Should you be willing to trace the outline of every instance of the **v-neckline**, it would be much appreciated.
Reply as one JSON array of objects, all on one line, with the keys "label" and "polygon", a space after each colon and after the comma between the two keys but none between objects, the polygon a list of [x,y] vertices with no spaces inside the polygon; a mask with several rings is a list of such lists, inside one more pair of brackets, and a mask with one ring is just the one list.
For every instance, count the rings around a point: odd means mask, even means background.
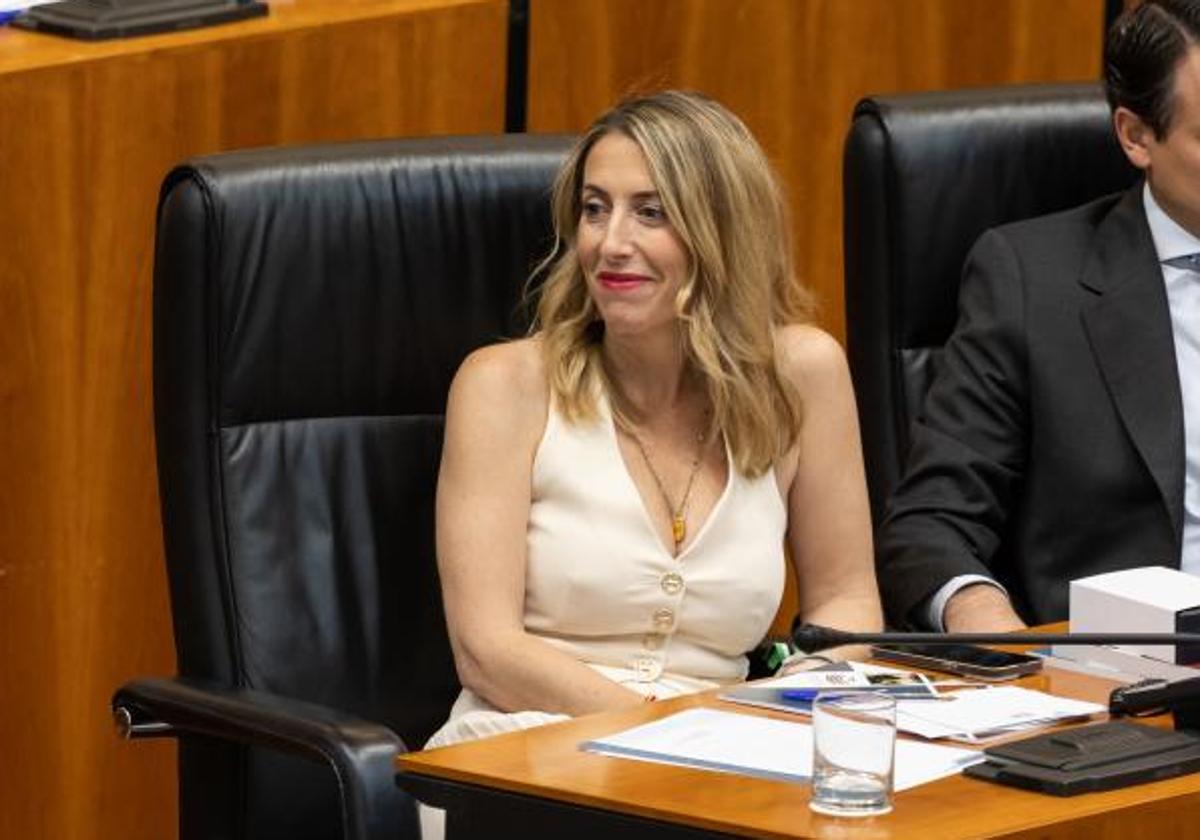
[{"label": "v-neckline", "polygon": [[609,438],[613,451],[616,456],[620,471],[641,512],[643,522],[653,541],[666,556],[673,561],[680,562],[702,541],[710,526],[723,507],[731,489],[734,478],[731,454],[725,434],[720,434],[726,461],[726,474],[724,488],[691,540],[682,545],[678,554],[673,554],[670,547],[664,542],[655,525],[647,507],[646,501],[629,470],[629,466],[621,450],[615,421],[606,395],[601,394],[599,398],[602,404]]}]

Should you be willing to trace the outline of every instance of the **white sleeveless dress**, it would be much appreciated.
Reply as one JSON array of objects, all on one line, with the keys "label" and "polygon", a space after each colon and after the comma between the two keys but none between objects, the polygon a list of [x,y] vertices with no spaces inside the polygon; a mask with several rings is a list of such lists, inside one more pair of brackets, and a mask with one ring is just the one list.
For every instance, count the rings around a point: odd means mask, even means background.
[{"label": "white sleeveless dress", "polygon": [[[595,422],[567,424],[553,406],[535,456],[527,544],[525,630],[636,692],[665,698],[743,680],[749,667],[745,654],[763,639],[778,609],[784,587],[786,510],[772,469],[750,481],[730,466],[726,487],[698,533],[677,558],[672,556],[656,533],[619,451],[615,428],[607,402],[601,397]],[[465,688],[452,708],[450,718],[425,746],[431,748],[564,719],[565,715],[538,711],[502,712]]]}]

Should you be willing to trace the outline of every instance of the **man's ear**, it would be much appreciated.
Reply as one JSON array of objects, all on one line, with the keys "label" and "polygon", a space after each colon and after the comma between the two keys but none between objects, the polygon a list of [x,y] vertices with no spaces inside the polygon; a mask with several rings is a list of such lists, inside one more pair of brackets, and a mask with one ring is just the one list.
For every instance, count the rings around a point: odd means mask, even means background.
[{"label": "man's ear", "polygon": [[1148,124],[1132,111],[1122,106],[1115,109],[1113,119],[1115,134],[1126,156],[1134,166],[1140,169],[1146,169],[1150,163],[1150,147],[1155,138],[1154,133]]}]

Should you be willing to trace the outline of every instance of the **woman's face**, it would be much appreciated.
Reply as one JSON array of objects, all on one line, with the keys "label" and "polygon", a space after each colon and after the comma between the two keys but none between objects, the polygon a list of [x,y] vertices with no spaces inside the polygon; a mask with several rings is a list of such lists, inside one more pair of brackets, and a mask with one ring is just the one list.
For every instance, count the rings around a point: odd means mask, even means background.
[{"label": "woman's face", "polygon": [[676,318],[674,300],[688,273],[689,259],[683,244],[667,216],[639,145],[624,134],[611,132],[598,139],[585,158],[581,196],[581,216],[576,236],[576,250],[591,294],[605,325],[606,336],[638,335],[665,328],[674,329]]}]

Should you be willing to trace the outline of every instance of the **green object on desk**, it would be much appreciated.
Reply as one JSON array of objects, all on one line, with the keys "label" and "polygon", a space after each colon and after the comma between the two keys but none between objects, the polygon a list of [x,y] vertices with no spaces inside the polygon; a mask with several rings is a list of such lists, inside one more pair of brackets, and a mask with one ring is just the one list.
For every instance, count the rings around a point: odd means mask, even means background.
[{"label": "green object on desk", "polygon": [[773,671],[778,669],[791,653],[790,647],[787,643],[780,641],[776,641],[772,643],[766,661],[768,667]]}]

